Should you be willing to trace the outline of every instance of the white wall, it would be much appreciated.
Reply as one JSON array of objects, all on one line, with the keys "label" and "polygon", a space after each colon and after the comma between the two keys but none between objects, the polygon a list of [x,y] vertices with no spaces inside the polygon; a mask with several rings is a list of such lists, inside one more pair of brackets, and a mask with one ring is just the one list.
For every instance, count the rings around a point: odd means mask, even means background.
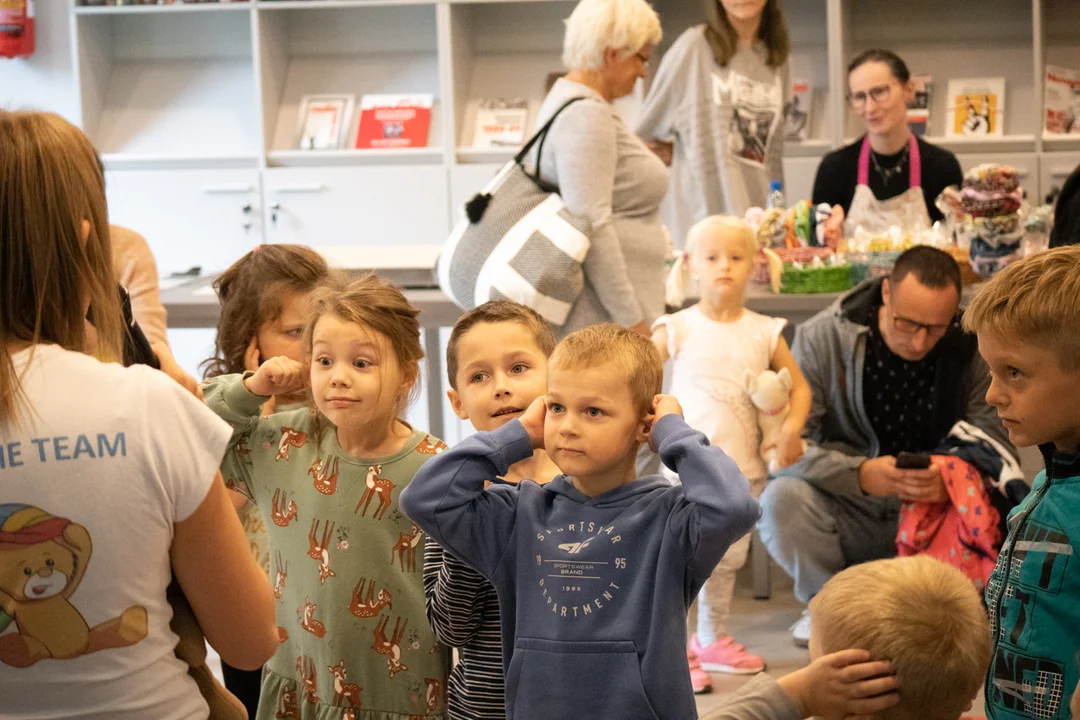
[{"label": "white wall", "polygon": [[75,124],[79,122],[73,63],[71,55],[70,26],[68,0],[38,0],[35,28],[36,50],[32,57],[15,59],[0,58],[0,107],[7,109],[32,109],[56,112]]}]

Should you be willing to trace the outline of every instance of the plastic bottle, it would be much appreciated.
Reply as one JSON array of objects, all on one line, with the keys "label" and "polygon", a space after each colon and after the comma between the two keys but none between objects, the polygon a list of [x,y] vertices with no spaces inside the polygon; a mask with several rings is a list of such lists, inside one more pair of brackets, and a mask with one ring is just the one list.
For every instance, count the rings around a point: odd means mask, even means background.
[{"label": "plastic bottle", "polygon": [[786,204],[781,181],[771,181],[769,193],[767,199],[767,209],[777,208],[782,210],[786,209]]}]

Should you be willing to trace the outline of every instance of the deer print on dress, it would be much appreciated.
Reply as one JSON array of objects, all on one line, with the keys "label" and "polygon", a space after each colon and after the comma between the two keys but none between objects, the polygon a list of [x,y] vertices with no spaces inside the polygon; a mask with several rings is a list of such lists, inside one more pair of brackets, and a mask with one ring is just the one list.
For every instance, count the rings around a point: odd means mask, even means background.
[{"label": "deer print on dress", "polygon": [[406,571],[406,564],[409,572],[415,572],[416,568],[416,560],[417,548],[422,536],[421,529],[415,524],[413,524],[411,534],[401,534],[397,542],[392,549],[391,562],[392,565],[396,556],[398,557],[402,571]]},{"label": "deer print on dress", "polygon": [[313,520],[311,529],[309,533],[309,549],[308,556],[319,562],[320,583],[325,584],[326,580],[337,575],[334,571],[329,568],[329,556],[328,549],[335,525],[327,519],[321,538],[321,543],[316,539],[320,522],[317,520]]},{"label": "deer print on dress", "polygon": [[279,644],[283,644],[287,641],[289,636],[287,631],[285,627],[280,626],[276,626],[277,633],[278,639]]},{"label": "deer print on dress", "polygon": [[442,691],[442,684],[438,679],[425,678],[425,682],[427,687],[426,699],[427,701],[426,710],[429,714],[437,711],[441,699]]},{"label": "deer print on dress", "polygon": [[272,501],[272,519],[275,525],[282,527],[287,527],[291,521],[298,518],[297,512],[298,510],[295,501],[289,500],[286,492],[280,489],[275,489]]},{"label": "deer print on dress", "polygon": [[427,435],[424,440],[418,445],[416,451],[419,453],[434,456],[444,451],[449,447],[444,443],[434,439]]},{"label": "deer print on dress", "polygon": [[374,632],[374,640],[372,648],[378,654],[386,655],[389,671],[389,676],[392,680],[397,673],[409,670],[401,661],[401,655],[400,642],[405,632],[408,622],[407,618],[403,620],[400,616],[395,620],[395,627],[390,640],[388,641],[385,634],[385,629],[389,619],[389,615],[379,617]]},{"label": "deer print on dress", "polygon": [[320,700],[317,695],[317,684],[316,669],[314,661],[310,657],[302,656],[298,658],[296,667],[303,687],[305,699],[309,704],[318,704]]},{"label": "deer print on dress", "polygon": [[348,707],[343,711],[342,720],[356,720],[357,716],[357,710],[351,707]]},{"label": "deer print on dress", "polygon": [[317,605],[311,602],[310,598],[306,598],[303,606],[296,611],[302,628],[319,638],[325,637],[325,625],[319,621],[314,619],[314,615]]},{"label": "deer print on dress", "polygon": [[282,433],[275,459],[275,462],[283,460],[289,461],[289,447],[301,448],[307,443],[307,436],[306,432],[296,430],[286,427],[281,427],[281,433]]},{"label": "deer print on dress", "polygon": [[286,686],[283,690],[282,694],[279,699],[275,718],[282,719],[287,718],[295,720],[301,720],[301,716],[297,700],[297,688],[294,686]]},{"label": "deer print on dress", "polygon": [[[367,578],[361,578],[353,592],[349,610],[357,618],[371,618],[379,614],[383,608],[392,609],[392,596],[385,588],[380,589],[376,601],[375,594],[375,581]],[[366,598],[364,594],[364,585],[368,585]]]},{"label": "deer print on dress", "polygon": [[283,562],[279,552],[275,552],[275,559],[276,570],[275,575],[275,581],[273,589],[273,595],[278,600],[282,599],[282,592],[285,587],[286,580],[288,573],[288,562]]},{"label": "deer print on dress", "polygon": [[329,671],[334,678],[334,687],[335,693],[333,705],[341,705],[344,701],[348,701],[350,707],[359,709],[361,688],[356,683],[346,683],[347,675],[343,659],[335,666],[328,666]]},{"label": "deer print on dress", "polygon": [[334,457],[328,461],[326,460],[316,460],[309,470],[309,474],[313,477],[314,488],[319,492],[325,495],[332,495],[336,492],[338,476],[338,458]]},{"label": "deer print on dress", "polygon": [[365,516],[373,498],[378,494],[379,504],[373,515],[374,519],[381,520],[391,505],[391,493],[396,486],[388,479],[380,477],[381,465],[374,465],[369,468],[366,478],[366,490],[362,496],[354,512],[360,511],[360,506],[365,506],[361,515]]}]

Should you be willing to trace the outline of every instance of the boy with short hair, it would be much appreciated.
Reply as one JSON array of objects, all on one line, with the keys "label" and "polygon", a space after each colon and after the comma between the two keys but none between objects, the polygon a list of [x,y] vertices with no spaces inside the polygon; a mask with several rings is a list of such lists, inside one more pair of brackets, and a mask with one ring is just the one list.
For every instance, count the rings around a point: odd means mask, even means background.
[{"label": "boy with short hair", "polygon": [[986,705],[989,718],[1063,718],[1069,716],[1068,701],[1078,683],[1076,652],[1080,645],[1080,567],[1075,556],[1080,548],[1080,294],[1080,246],[1070,246],[1035,254],[1003,269],[981,288],[964,313],[964,327],[978,335],[979,349],[993,376],[985,398],[996,410],[1016,446],[1038,445],[1046,458],[1046,469],[1035,478],[1031,494],[1010,514],[1010,532],[985,590],[992,628],[993,655],[986,683]]},{"label": "boy with short hair", "polygon": [[[549,362],[547,396],[536,400],[523,416],[489,433],[479,433],[429,462],[401,497],[401,508],[438,543],[479,570],[497,588],[502,616],[507,715],[514,720],[559,717],[641,719],[694,717],[696,713],[685,657],[686,609],[729,545],[751,529],[760,512],[748,483],[731,459],[684,423],[675,398],[660,395],[663,370],[658,353],[648,339],[615,325],[605,323],[574,332],[558,345]],[[510,465],[532,456],[534,449],[544,449],[563,473],[544,487],[526,479],[515,486],[494,484],[485,491],[485,482],[506,473]],[[641,443],[648,441],[683,481],[676,487],[658,475],[635,480],[635,458]]]},{"label": "boy with short hair", "polygon": [[[531,403],[546,392],[548,357],[556,345],[548,324],[531,308],[509,301],[490,301],[460,316],[451,333],[445,354],[449,385],[448,397],[458,418],[470,421],[477,431],[492,431],[521,416]],[[495,588],[478,572],[451,555],[434,542],[425,543],[424,576],[427,616],[440,642],[460,649],[459,658],[448,679],[448,719],[499,720],[506,717],[499,608]],[[512,483],[526,477],[542,482],[550,481],[559,471],[542,450],[510,467],[501,479]]]}]

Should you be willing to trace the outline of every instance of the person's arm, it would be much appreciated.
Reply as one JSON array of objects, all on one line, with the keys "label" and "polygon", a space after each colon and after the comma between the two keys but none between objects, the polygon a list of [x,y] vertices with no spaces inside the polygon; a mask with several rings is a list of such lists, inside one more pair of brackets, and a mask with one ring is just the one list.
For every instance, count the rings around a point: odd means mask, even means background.
[{"label": "person's arm", "polygon": [[574,104],[559,116],[549,133],[548,146],[553,153],[560,194],[568,211],[586,219],[590,225],[590,246],[583,263],[584,275],[604,308],[615,323],[627,327],[639,325],[645,318],[635,290],[629,279],[621,243],[612,222],[614,181],[618,157],[616,120],[609,104],[587,100]]},{"label": "person's arm", "polygon": [[822,160],[816,173],[812,193],[812,201],[815,206],[825,202],[831,206],[841,205],[846,215],[850,207],[854,191],[849,170],[840,166],[845,156],[838,151],[825,156]]},{"label": "person's arm", "polygon": [[777,445],[780,451],[780,463],[784,468],[796,462],[803,455],[803,431],[812,406],[813,399],[809,384],[799,367],[785,339],[781,336],[777,340],[770,362],[771,369],[778,372],[783,369],[788,370],[792,383],[788,414],[782,426]]},{"label": "person's arm", "polygon": [[933,165],[928,169],[926,159],[923,160],[924,169],[923,173],[925,189],[924,200],[932,223],[944,219],[943,215],[936,205],[937,198],[944,189],[950,186],[960,187],[963,182],[963,171],[956,156],[951,152],[942,148],[936,148]]},{"label": "person's arm", "polygon": [[677,123],[679,119],[686,117],[683,106],[687,95],[687,84],[692,78],[688,74],[687,64],[692,28],[678,38],[664,54],[654,74],[647,94],[637,114],[635,133],[647,143],[675,143],[678,134]]},{"label": "person's arm", "polygon": [[734,694],[725,700],[717,707],[701,716],[701,720],[803,720],[804,716],[788,694],[783,690],[775,679],[762,672],[748,682]]},{"label": "person's arm", "polygon": [[696,577],[707,577],[733,542],[749,532],[760,517],[761,511],[750,490],[749,483],[734,461],[718,447],[710,445],[704,434],[689,427],[681,415],[681,408],[672,396],[659,395],[654,402],[654,420],[649,443],[656,448],[665,466],[678,474],[686,500],[673,511],[669,524],[684,541],[688,549],[689,569]]},{"label": "person's arm", "polygon": [[120,284],[124,286],[130,295],[133,314],[151,344],[166,343],[167,312],[160,298],[158,269],[153,255],[145,238],[132,230],[113,225],[110,228],[110,237],[113,245],[114,271]]},{"label": "person's arm", "polygon": [[653,324],[651,339],[653,344],[656,348],[660,355],[662,364],[672,357],[669,348],[675,332],[669,327],[668,316],[663,316]]},{"label": "person's arm", "polygon": [[488,579],[492,578],[512,539],[516,520],[517,487],[492,486],[485,491],[485,482],[505,475],[513,464],[533,455],[533,443],[520,420],[516,419],[492,432],[479,432],[426,462],[399,497],[400,510],[420,527],[431,539],[473,567]]},{"label": "person's arm", "polygon": [[252,555],[241,525],[219,473],[205,499],[190,517],[174,524],[174,535],[170,553],[174,572],[210,644],[227,664],[242,670],[258,670],[276,651],[278,644],[275,626],[274,598],[267,577]]},{"label": "person's arm", "polygon": [[424,571],[425,608],[427,617],[437,639],[442,643],[451,647],[463,647],[472,642],[481,626],[483,618],[484,599],[490,586],[481,574],[447,553],[436,543],[429,539],[425,544]]}]

